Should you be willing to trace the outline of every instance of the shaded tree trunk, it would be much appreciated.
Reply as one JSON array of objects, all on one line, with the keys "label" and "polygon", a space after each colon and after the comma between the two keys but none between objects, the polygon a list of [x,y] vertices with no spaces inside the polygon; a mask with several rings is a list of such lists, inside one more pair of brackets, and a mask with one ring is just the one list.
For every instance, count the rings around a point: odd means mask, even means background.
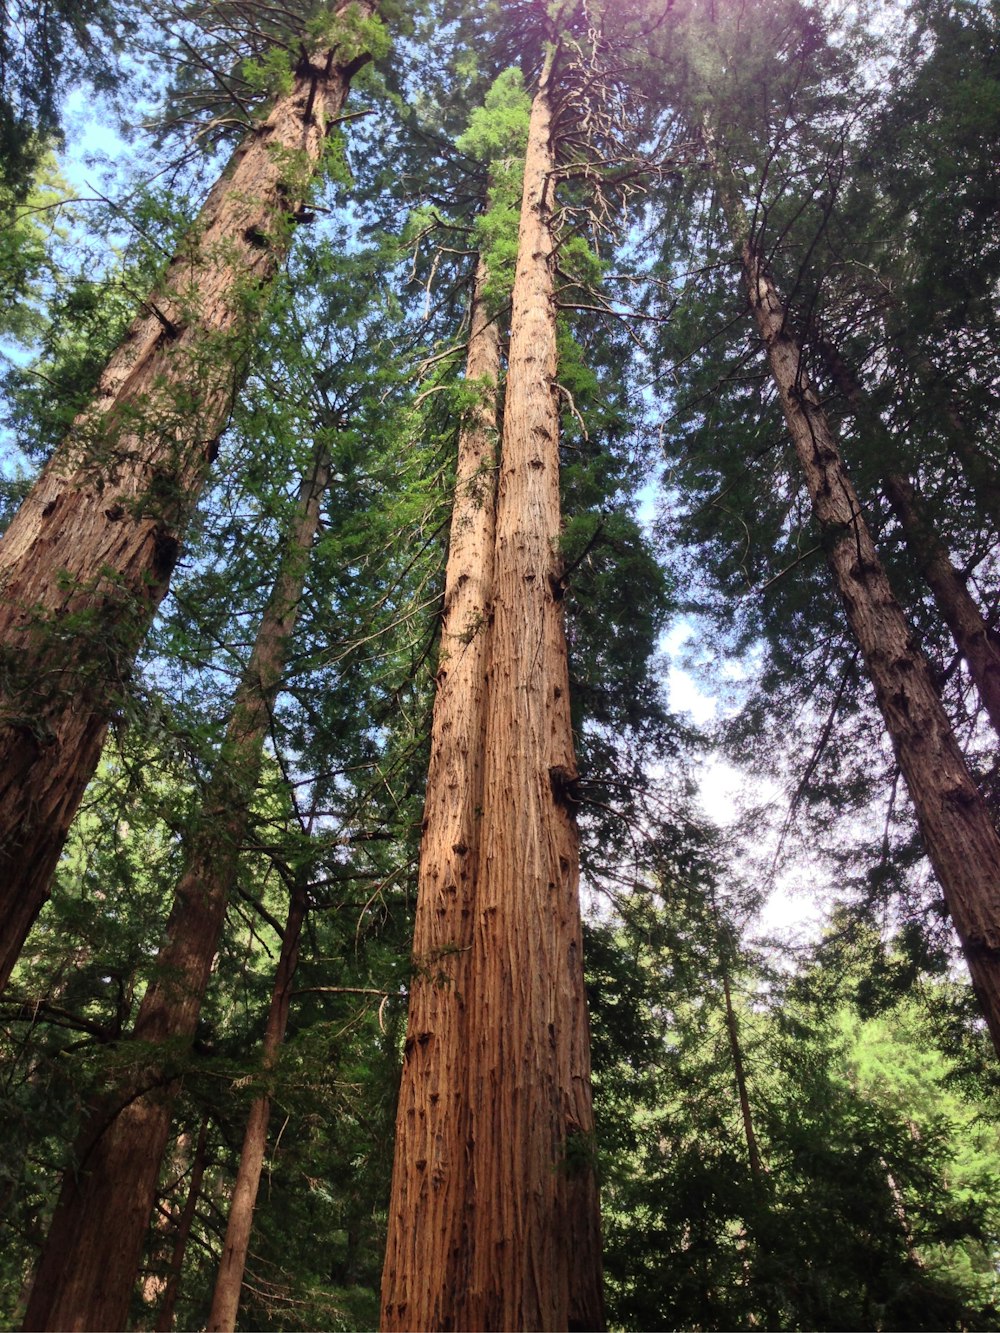
[{"label": "shaded tree trunk", "polygon": [[838,592],[859,647],[917,816],[923,842],[943,890],[995,1046],[1000,1053],[1000,838],[970,772],[934,686],[928,664],[913,640],[908,622],[891,588],[826,415],[804,369],[803,349],[789,328],[786,310],[728,179],[716,168],[733,239],[738,247],[753,316],[760,333]]},{"label": "shaded tree trunk", "polygon": [[[221,1262],[216,1281],[207,1327],[210,1333],[231,1333],[235,1329],[258,1189],[266,1151],[271,1099],[266,1093],[253,1101],[249,1112],[236,1180],[234,1185]],[[297,889],[291,896],[269,1009],[262,1050],[262,1073],[266,1079],[276,1066],[286,1031],[294,977],[298,961],[301,932],[307,909],[305,894]]]},{"label": "shaded tree trunk", "polygon": [[[254,320],[249,294],[270,282],[288,245],[295,215],[322,154],[327,123],[342,107],[353,73],[368,57],[340,58],[336,47],[302,62],[291,90],[242,144],[210,193],[196,224],[101,375],[94,402],[53,456],[0,542],[0,987],[5,984],[33,921],[48,897],[50,882],[74,814],[98,762],[108,723],[127,682],[139,645],[168,586],[182,536],[225,421]],[[373,13],[372,0],[354,0],[364,15]]]},{"label": "shaded tree trunk", "polygon": [[[925,514],[913,482],[899,470],[889,467],[883,473],[884,490],[909,548],[962,657],[966,663],[980,699],[996,732],[1000,735],[1000,651],[986,622],[961,573],[954,565],[947,549]],[[832,379],[867,435],[879,448],[880,455],[888,461],[897,453],[889,433],[874,414],[856,377],[836,348],[827,342],[821,342],[820,350]]]},{"label": "shaded tree trunk", "polygon": [[385,1330],[455,1329],[455,1300],[465,1245],[466,1171],[469,1147],[466,1014],[470,996],[470,964],[483,793],[483,760],[496,507],[496,433],[500,346],[498,326],[489,316],[482,297],[488,274],[480,259],[471,304],[466,380],[483,383],[481,400],[460,431],[428,777],[423,822],[407,1033],[398,1111],[386,1257],[382,1285],[382,1325]]},{"label": "shaded tree trunk", "polygon": [[174,1325],[174,1314],[180,1290],[180,1282],[187,1245],[196,1212],[207,1159],[207,1139],[210,1119],[206,1116],[203,1120],[191,1166],[191,1174],[187,1196],[177,1221],[176,1232],[162,1300],[155,1327],[157,1333],[170,1333]]},{"label": "shaded tree trunk", "polygon": [[752,1177],[756,1184],[760,1183],[762,1172],[761,1160],[752,1115],[737,1016],[733,1005],[729,975],[729,969],[724,950],[720,950],[720,963],[723,986],[727,1033],[733,1066]]},{"label": "shaded tree trunk", "polygon": [[[909,365],[921,390],[932,404],[950,453],[964,475],[977,499],[980,513],[990,520],[994,530],[1000,529],[1000,475],[995,458],[990,456],[967,423],[953,385],[928,355],[916,346],[912,327],[906,310],[895,297],[886,295],[884,327],[889,342],[904,364]],[[880,277],[880,287],[887,292],[892,284]]]},{"label": "shaded tree trunk", "polygon": [[178,1072],[193,1037],[223,927],[227,903],[260,770],[262,750],[281,677],[288,638],[294,626],[330,464],[323,456],[301,485],[296,522],[240,688],[198,823],[189,836],[185,867],[178,885],[153,977],[142,1000],[131,1040],[163,1055],[144,1057],[145,1073],[99,1100],[78,1139],[36,1273],[24,1329],[119,1329],[125,1325],[179,1084]]},{"label": "shaded tree trunk", "polygon": [[553,234],[552,53],[545,62],[531,112],[512,307],[496,538],[484,780],[469,1014],[470,1157],[467,1212],[469,1259],[467,1283],[457,1293],[456,1327],[470,1329],[597,1329],[603,1327],[599,1210],[595,1175],[588,1022],[583,976],[575,796],[577,778],[570,717],[567,660],[561,602],[559,436]]}]

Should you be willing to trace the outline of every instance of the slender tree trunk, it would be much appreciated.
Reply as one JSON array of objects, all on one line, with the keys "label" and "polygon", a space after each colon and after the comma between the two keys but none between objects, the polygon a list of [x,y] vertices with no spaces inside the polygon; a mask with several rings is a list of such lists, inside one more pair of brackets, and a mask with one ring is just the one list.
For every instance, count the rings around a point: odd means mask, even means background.
[{"label": "slender tree trunk", "polygon": [[[948,551],[924,513],[914,485],[902,472],[889,467],[883,473],[884,492],[899,522],[905,541],[934,597],[938,609],[967,665],[981,701],[996,732],[1000,735],[1000,651],[961,573],[955,568]],[[897,452],[889,433],[874,414],[856,377],[836,348],[824,341],[819,347],[831,377],[865,432],[879,448],[881,456],[888,462]]]},{"label": "slender tree trunk", "polygon": [[[952,392],[948,390],[943,412],[948,441],[955,458],[958,462],[980,503],[980,512],[985,512],[992,521],[995,530],[1000,527],[1000,479],[996,462],[983,448],[969,429]],[[925,362],[923,367],[930,373],[931,368]]]},{"label": "slender tree trunk", "polygon": [[720,958],[726,1017],[726,1025],[738,1094],[751,1172],[755,1184],[759,1184],[762,1174],[762,1167],[749,1098],[745,1067],[740,1039],[738,1022],[732,999],[728,965],[724,953],[720,952]]},{"label": "slender tree trunk", "polygon": [[[985,450],[965,420],[959,400],[946,378],[928,355],[914,346],[913,332],[907,313],[894,296],[887,296],[884,326],[887,338],[905,363],[909,363],[919,384],[936,409],[943,434],[952,455],[962,471],[977,499],[980,512],[991,520],[995,530],[1000,527],[1000,479],[996,459]],[[880,285],[886,292],[892,284],[880,278]]]},{"label": "slender tree trunk", "polygon": [[37,1270],[24,1329],[119,1329],[125,1324],[179,1083],[176,1071],[193,1037],[223,927],[228,898],[257,781],[271,710],[279,687],[287,641],[295,621],[330,464],[324,456],[302,484],[295,525],[240,688],[199,821],[190,836],[186,860],[157,959],[157,967],[140,1006],[132,1041],[163,1050],[162,1062],[145,1057],[146,1073],[98,1102],[77,1142]]},{"label": "slender tree trunk", "polygon": [[454,1329],[456,1297],[465,1242],[466,1172],[469,1140],[466,1013],[470,989],[470,963],[483,792],[483,757],[496,508],[496,433],[500,343],[496,322],[490,319],[482,298],[488,274],[480,259],[471,306],[466,380],[483,384],[482,398],[459,435],[455,498],[446,575],[441,646],[423,824],[408,1022],[397,1122],[392,1192],[382,1292],[382,1325],[385,1330]]},{"label": "slender tree trunk", "polygon": [[965,761],[933,683],[928,665],[913,640],[908,623],[893,593],[825,413],[803,369],[803,349],[789,329],[786,311],[728,180],[720,173],[720,185],[733,237],[739,249],[750,303],[823,539],[831,572],[859,647],[915,810],[924,844],[938,878],[995,1045],[1000,1053],[1000,839]]},{"label": "slender tree trunk", "polygon": [[470,1256],[467,1285],[457,1293],[456,1327],[467,1329],[598,1329],[603,1327],[599,1209],[595,1175],[588,1023],[583,975],[575,798],[576,771],[569,707],[567,659],[561,605],[559,434],[553,239],[552,54],[545,62],[530,121],[512,310],[495,554],[483,807],[472,958],[469,1060],[471,1130],[467,1217]]},{"label": "slender tree trunk", "polygon": [[[290,94],[279,99],[265,121],[246,138],[211,192],[191,233],[105,368],[92,405],[50,461],[0,542],[0,988],[5,984],[32,923],[47,898],[52,875],[81,796],[96,767],[108,725],[148,626],[166,590],[187,520],[205,480],[216,438],[224,426],[257,301],[246,299],[271,280],[287,247],[293,220],[323,150],[327,125],[344,103],[352,75],[367,57],[340,58],[336,47],[302,62]],[[373,0],[353,0],[364,15],[373,13]]]},{"label": "slender tree trunk", "polygon": [[[231,1333],[235,1329],[257,1194],[265,1156],[272,1098],[266,1094],[254,1099],[249,1112],[236,1180],[234,1186],[222,1256],[207,1326],[210,1333]],[[291,896],[270,1004],[262,1051],[262,1071],[265,1079],[276,1066],[286,1031],[294,977],[298,961],[300,937],[307,906],[304,893],[296,890]]]},{"label": "slender tree trunk", "polygon": [[187,1196],[177,1221],[174,1244],[162,1301],[155,1327],[157,1333],[170,1333],[174,1325],[174,1313],[180,1290],[180,1281],[187,1244],[195,1216],[207,1159],[207,1139],[210,1119],[206,1116],[203,1120],[191,1166],[191,1175]]}]

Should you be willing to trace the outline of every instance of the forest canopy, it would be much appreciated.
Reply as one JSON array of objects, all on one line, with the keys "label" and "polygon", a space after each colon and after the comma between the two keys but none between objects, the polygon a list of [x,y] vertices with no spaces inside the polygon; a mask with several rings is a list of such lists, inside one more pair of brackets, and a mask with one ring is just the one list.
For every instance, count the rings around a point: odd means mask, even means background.
[{"label": "forest canopy", "polygon": [[13,2],[0,31],[0,987],[0,1325],[30,1329],[992,1329],[1000,1322],[1000,563],[1000,174],[1000,4],[995,0],[414,0],[58,1],[37,9]]}]

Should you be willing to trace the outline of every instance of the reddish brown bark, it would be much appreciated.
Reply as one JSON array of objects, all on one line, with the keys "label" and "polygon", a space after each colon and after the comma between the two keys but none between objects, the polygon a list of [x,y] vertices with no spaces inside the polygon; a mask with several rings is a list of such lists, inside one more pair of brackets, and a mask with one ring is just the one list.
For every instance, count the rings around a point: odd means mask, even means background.
[{"label": "reddish brown bark", "polygon": [[[287,247],[293,217],[324,147],[326,125],[344,103],[351,76],[365,57],[339,59],[336,47],[303,63],[290,94],[279,99],[265,121],[245,139],[210,194],[195,226],[101,375],[94,402],[52,458],[0,542],[0,951],[0,986],[5,984],[33,921],[48,896],[50,881],[73,816],[98,761],[108,723],[149,623],[168,585],[188,516],[205,480],[216,437],[224,425],[258,290],[270,281]],[[372,0],[354,0],[363,14],[373,13]]]},{"label": "reddish brown bark", "polygon": [[[256,1201],[266,1150],[271,1098],[265,1094],[254,1100],[250,1109],[232,1196],[226,1234],[207,1327],[210,1333],[231,1333],[235,1329]],[[306,912],[305,894],[295,892],[290,901],[269,1009],[262,1050],[262,1071],[266,1078],[276,1066],[286,1031],[294,977],[298,961],[301,931]]]},{"label": "reddish brown bark", "polygon": [[470,962],[480,824],[484,798],[482,781],[496,495],[496,398],[500,367],[499,332],[483,304],[486,265],[480,260],[471,307],[466,379],[484,384],[480,403],[460,432],[442,625],[442,636],[423,823],[408,1023],[397,1121],[392,1193],[382,1291],[382,1325],[385,1330],[455,1329],[455,1295],[462,1275],[469,1125],[465,1018],[470,986]]},{"label": "reddish brown bark", "polygon": [[456,1294],[456,1327],[468,1329],[597,1329],[603,1327],[599,1208],[593,1161],[594,1133],[578,887],[578,838],[574,814],[576,770],[569,706],[567,658],[561,604],[559,434],[553,237],[552,56],[546,62],[531,112],[512,308],[496,538],[482,820],[469,1009],[470,1154],[467,1221],[469,1259],[467,1283]]},{"label": "reddish brown bark", "polygon": [[123,1329],[169,1133],[178,1081],[175,1070],[192,1040],[223,927],[227,902],[257,780],[272,706],[280,683],[287,640],[294,625],[329,468],[325,457],[302,483],[295,526],[241,684],[198,825],[190,835],[184,871],[179,881],[154,975],[143,998],[131,1040],[145,1046],[143,1075],[118,1087],[95,1107],[75,1146],[74,1161],[65,1176],[28,1305],[24,1329]]},{"label": "reddish brown bark", "polygon": [[192,1161],[190,1179],[186,1198],[177,1220],[174,1243],[161,1303],[155,1327],[157,1333],[170,1333],[174,1325],[174,1314],[180,1290],[180,1283],[186,1249],[196,1212],[207,1159],[207,1142],[209,1121],[207,1116],[203,1121]]},{"label": "reddish brown bark", "polygon": [[917,816],[924,844],[941,886],[996,1048],[1000,1053],[1000,838],[975,784],[933,684],[928,664],[913,640],[908,622],[891,588],[826,415],[803,367],[803,349],[788,327],[787,312],[737,201],[725,199],[730,225],[740,252],[750,303],[827,552],[828,563],[869,676]]},{"label": "reddish brown bark", "polygon": [[[996,732],[1000,735],[1000,651],[988,626],[960,571],[954,566],[949,553],[933,526],[927,519],[915,487],[910,479],[898,469],[889,466],[882,475],[885,494],[899,522],[904,539],[933,595],[937,607],[966,663],[980,699]],[[856,377],[836,348],[824,341],[821,350],[831,377],[866,433],[879,445],[879,454],[888,461],[897,452],[887,431],[868,408],[865,395]]]}]

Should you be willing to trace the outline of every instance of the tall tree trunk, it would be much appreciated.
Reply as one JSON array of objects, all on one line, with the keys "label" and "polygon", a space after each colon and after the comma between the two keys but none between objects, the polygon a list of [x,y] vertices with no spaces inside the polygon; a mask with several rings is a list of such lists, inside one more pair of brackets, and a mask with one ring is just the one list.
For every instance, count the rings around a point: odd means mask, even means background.
[{"label": "tall tree trunk", "polygon": [[471,1137],[467,1214],[470,1257],[467,1285],[457,1293],[457,1327],[470,1329],[597,1329],[603,1327],[599,1209],[595,1175],[588,1022],[583,976],[575,796],[577,778],[569,708],[568,669],[561,603],[559,433],[553,236],[552,53],[546,59],[530,120],[512,309],[495,554],[483,807],[472,956],[469,1059]]},{"label": "tall tree trunk", "polygon": [[455,1329],[455,1298],[465,1242],[466,1173],[469,1140],[466,1013],[470,994],[470,964],[483,793],[483,758],[496,509],[496,437],[500,334],[483,301],[487,270],[480,259],[471,305],[466,380],[482,384],[482,398],[460,432],[429,768],[423,822],[408,1022],[397,1123],[386,1257],[382,1285],[382,1325],[385,1330]]},{"label": "tall tree trunk", "polygon": [[[901,471],[888,465],[883,472],[884,492],[898,520],[907,545],[933,595],[939,611],[967,665],[981,701],[996,732],[1000,735],[1000,650],[960,571],[954,566],[950,554],[926,516],[912,481]],[[878,419],[854,373],[833,345],[823,340],[819,349],[832,379],[869,439],[876,445],[887,464],[898,453],[888,431]]]},{"label": "tall tree trunk", "polygon": [[[244,140],[207,199],[197,223],[101,375],[94,402],[53,456],[0,542],[0,963],[0,989],[5,984],[29,930],[48,895],[51,878],[76,809],[97,764],[108,724],[147,628],[166,590],[189,514],[205,480],[215,441],[225,423],[256,303],[246,296],[270,282],[287,247],[295,214],[322,153],[328,121],[341,109],[353,74],[368,57],[356,55],[356,38],[351,58],[340,58],[337,47],[302,61],[291,93],[279,99],[265,121]],[[364,16],[374,13],[373,0],[352,0]]]},{"label": "tall tree trunk", "polygon": [[881,276],[879,282],[885,304],[884,329],[889,342],[904,364],[909,364],[921,389],[933,405],[950,452],[963,473],[977,499],[980,512],[990,519],[995,531],[1000,527],[1000,475],[995,458],[990,456],[968,425],[963,414],[961,402],[947,376],[917,344],[908,312],[895,295],[888,295],[893,283]]},{"label": "tall tree trunk", "polygon": [[891,588],[820,400],[804,371],[803,349],[789,328],[786,311],[728,176],[715,168],[734,241],[738,247],[751,306],[824,543],[831,572],[859,647],[915,810],[924,845],[942,887],[996,1049],[1000,1052],[1000,838],[975,784],[936,691],[927,662],[913,640],[907,620]]},{"label": "tall tree trunk", "polygon": [[[223,1250],[207,1326],[210,1333],[231,1333],[235,1329],[257,1194],[265,1156],[272,1098],[266,1093],[254,1099],[249,1112],[231,1204]],[[286,1031],[294,977],[298,961],[300,937],[307,907],[305,893],[297,888],[291,896],[270,1004],[262,1051],[262,1071],[266,1080],[276,1066]]]},{"label": "tall tree trunk", "polygon": [[727,1033],[729,1042],[751,1172],[755,1184],[759,1184],[762,1174],[762,1167],[752,1115],[737,1016],[733,1005],[728,964],[723,948],[720,952],[720,963],[723,986]]},{"label": "tall tree trunk", "polygon": [[180,1290],[180,1282],[187,1245],[195,1216],[207,1159],[207,1139],[210,1119],[206,1116],[203,1120],[191,1166],[191,1173],[188,1191],[183,1208],[178,1216],[174,1243],[162,1300],[155,1327],[157,1333],[170,1333],[174,1325],[174,1313]]},{"label": "tall tree trunk", "polygon": [[176,1071],[192,1040],[222,931],[229,894],[260,769],[263,746],[303,588],[309,552],[318,525],[320,500],[328,480],[329,464],[324,455],[301,485],[296,521],[238,693],[199,821],[192,832],[154,975],[141,1003],[131,1040],[151,1048],[163,1047],[163,1060],[144,1056],[145,1073],[98,1101],[77,1141],[38,1267],[24,1325],[25,1329],[113,1329],[124,1328],[179,1084]]}]

